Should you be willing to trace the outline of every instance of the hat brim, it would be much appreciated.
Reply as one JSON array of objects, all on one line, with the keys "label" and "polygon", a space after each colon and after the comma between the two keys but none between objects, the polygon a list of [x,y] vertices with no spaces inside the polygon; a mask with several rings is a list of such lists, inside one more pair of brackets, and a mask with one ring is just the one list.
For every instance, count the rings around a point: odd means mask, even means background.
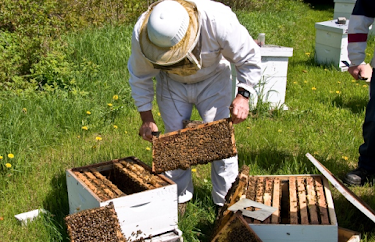
[{"label": "hat brim", "polygon": [[142,53],[150,62],[159,65],[167,66],[177,63],[187,56],[188,53],[193,50],[199,38],[200,30],[200,22],[199,13],[195,4],[195,3],[188,1],[184,1],[183,5],[187,10],[189,14],[190,20],[188,30],[186,35],[181,41],[183,44],[178,43],[176,46],[168,47],[160,47],[152,43],[148,37],[147,30],[147,25],[151,11],[152,11],[153,7],[164,0],[155,3],[150,6],[148,10],[145,14],[145,19],[141,26],[139,41]]}]

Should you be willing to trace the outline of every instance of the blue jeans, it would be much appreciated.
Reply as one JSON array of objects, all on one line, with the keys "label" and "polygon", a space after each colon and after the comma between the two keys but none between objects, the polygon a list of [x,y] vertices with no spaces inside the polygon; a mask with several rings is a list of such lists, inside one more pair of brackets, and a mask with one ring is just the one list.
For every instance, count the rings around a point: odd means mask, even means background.
[{"label": "blue jeans", "polygon": [[370,85],[370,99],[367,105],[366,110],[365,118],[362,129],[363,134],[364,142],[359,148],[359,155],[360,153],[359,159],[358,166],[367,170],[371,172],[375,172],[375,69],[373,69],[373,72]]}]

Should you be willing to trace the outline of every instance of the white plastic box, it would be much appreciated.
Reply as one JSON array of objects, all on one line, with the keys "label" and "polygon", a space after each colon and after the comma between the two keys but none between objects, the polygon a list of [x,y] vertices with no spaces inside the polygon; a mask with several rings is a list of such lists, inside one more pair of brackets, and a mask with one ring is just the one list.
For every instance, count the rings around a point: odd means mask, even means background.
[{"label": "white plastic box", "polygon": [[[93,189],[90,189],[88,185],[75,175],[75,171],[86,168],[93,168],[106,176],[111,174],[115,163],[125,160],[134,161],[142,165],[146,165],[134,157],[127,157],[120,159],[114,160],[93,165],[66,170],[66,175],[70,214],[87,209],[102,207],[107,205],[111,202],[113,202],[122,231],[126,239],[136,240],[142,238],[151,238],[152,241],[180,241],[181,233],[178,229],[178,214],[177,191],[177,185],[172,181],[162,175],[156,175],[166,182],[164,186],[103,201]],[[179,238],[176,240],[171,240],[174,238]]]},{"label": "white plastic box", "polygon": [[348,37],[347,30],[349,22],[347,20],[345,24],[338,24],[336,20],[332,20],[328,21],[315,23],[316,32],[315,47],[315,59],[317,63],[322,64],[332,64],[341,71],[345,71],[349,68],[341,61],[346,61],[349,63],[347,47],[348,45]]}]

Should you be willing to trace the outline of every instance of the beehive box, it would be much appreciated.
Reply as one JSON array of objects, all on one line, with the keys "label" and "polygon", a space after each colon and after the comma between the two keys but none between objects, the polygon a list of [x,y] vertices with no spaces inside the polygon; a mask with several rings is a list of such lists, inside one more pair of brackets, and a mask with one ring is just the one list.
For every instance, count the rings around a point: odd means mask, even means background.
[{"label": "beehive box", "polygon": [[[334,14],[333,18],[336,19],[339,17],[345,17],[346,19],[350,19],[350,17],[356,2],[356,0],[335,0],[334,3]],[[375,28],[373,28],[373,24],[370,28],[369,33],[370,35],[374,35],[375,33]]]},{"label": "beehive box", "polygon": [[198,124],[191,128],[187,128],[161,135],[157,138],[153,137],[153,161],[152,168],[153,172],[159,173],[170,170],[181,169],[186,169],[194,165],[202,164],[206,164],[215,160],[227,158],[235,156],[238,153],[235,145],[234,131],[232,123],[229,119],[222,119],[220,120],[202,124]]},{"label": "beehive box", "polygon": [[279,176],[247,176],[242,173],[240,178],[234,183],[235,189],[231,189],[226,198],[226,202],[216,222],[218,230],[225,224],[228,219],[228,214],[229,210],[225,210],[237,201],[242,197],[277,208],[275,212],[269,217],[263,221],[245,217],[244,218],[248,223],[251,228],[259,237],[264,242],[289,241],[316,241],[337,242],[338,234],[338,228],[334,206],[327,179],[321,175],[301,175]]},{"label": "beehive box", "polygon": [[70,169],[66,171],[67,186],[69,203],[70,215],[83,210],[106,206],[111,202],[113,202],[120,224],[122,232],[126,239],[135,240],[135,239],[152,237],[178,230],[177,224],[178,220],[177,185],[172,181],[162,175],[156,175],[151,173],[151,168],[135,157],[124,158],[82,167]]},{"label": "beehive box", "polygon": [[347,45],[348,47],[348,36],[347,32],[349,21],[350,20],[346,21],[346,24],[338,24],[336,20],[327,21],[315,23],[316,32],[315,45],[315,59],[317,63],[322,64],[333,64],[338,70],[345,71],[349,68],[341,61],[346,61],[350,63],[348,56]]},{"label": "beehive box", "polygon": [[279,108],[288,109],[285,103],[286,88],[287,82],[288,62],[289,58],[293,55],[293,48],[271,45],[265,45],[260,48],[261,54],[261,59],[262,77],[260,82],[256,87],[259,97],[262,98],[263,102],[267,102],[270,103],[271,108]]}]

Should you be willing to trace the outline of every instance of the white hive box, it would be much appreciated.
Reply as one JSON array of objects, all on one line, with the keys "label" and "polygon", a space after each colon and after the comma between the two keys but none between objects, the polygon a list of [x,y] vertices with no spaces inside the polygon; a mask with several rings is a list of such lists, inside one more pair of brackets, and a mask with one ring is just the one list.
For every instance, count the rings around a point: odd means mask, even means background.
[{"label": "white hive box", "polygon": [[[332,18],[336,19],[339,17],[344,17],[349,20],[354,7],[356,2],[356,0],[335,0],[334,3],[334,17]],[[375,28],[371,28],[373,27],[371,25],[369,33],[371,35],[375,35]]]},{"label": "white hive box", "polygon": [[[177,186],[174,182],[161,175],[155,175],[151,173],[151,168],[133,156],[125,158],[118,159],[93,165],[70,169],[66,170],[66,176],[70,214],[83,210],[101,207],[105,206],[112,202],[116,211],[122,232],[126,239],[136,240],[141,238],[159,241],[180,241],[181,234],[178,228],[178,217]],[[127,168],[126,173],[121,169]],[[150,187],[145,189],[142,186]],[[129,174],[129,176],[124,176],[124,174]]]},{"label": "white hive box", "polygon": [[349,22],[350,21],[346,21],[346,24],[338,24],[336,20],[332,20],[328,21],[315,23],[316,32],[315,47],[315,59],[317,63],[322,64],[333,64],[337,68],[342,71],[346,71],[347,67],[341,61],[346,61],[349,63],[347,47],[348,43],[348,37],[347,30]]},{"label": "white hive box", "polygon": [[293,56],[293,48],[279,46],[273,45],[265,45],[260,48],[262,58],[261,56],[262,77],[259,84],[256,88],[258,94],[258,98],[262,98],[262,102],[268,102],[272,108],[278,108],[282,107],[287,110],[287,106],[283,103],[285,103],[286,89],[287,80],[288,64],[289,57]]}]

